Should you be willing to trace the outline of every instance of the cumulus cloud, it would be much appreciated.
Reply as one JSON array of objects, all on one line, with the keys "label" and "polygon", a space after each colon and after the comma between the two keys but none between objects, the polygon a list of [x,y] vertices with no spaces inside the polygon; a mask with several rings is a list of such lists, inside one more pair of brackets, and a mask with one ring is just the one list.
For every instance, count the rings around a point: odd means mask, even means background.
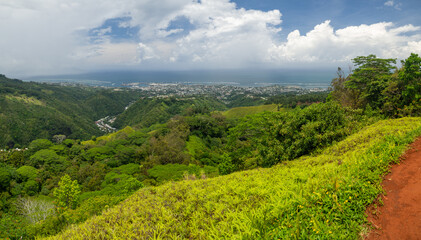
[{"label": "cumulus cloud", "polygon": [[[111,68],[153,69],[178,68],[208,68],[267,67],[329,65],[348,61],[358,55],[376,54],[380,57],[394,57],[405,58],[412,52],[421,53],[421,42],[420,27],[411,25],[397,26],[389,22],[382,22],[370,25],[351,26],[340,29],[334,29],[329,20],[318,24],[310,31],[303,34],[296,30],[289,33],[286,39],[281,38],[279,33],[282,29],[282,13],[278,10],[264,11],[238,8],[231,0],[162,0],[158,1],[142,0],[74,0],[70,2],[66,0],[1,0],[0,5],[0,30],[2,34],[0,41],[0,72],[8,74],[23,75],[52,74],[99,70]],[[121,28],[129,28],[136,29],[135,37],[128,39],[113,39],[114,28],[104,25],[109,19],[125,19],[115,24]],[[400,4],[389,0],[384,5],[394,7]]]},{"label": "cumulus cloud", "polygon": [[[161,29],[167,28],[170,21],[179,17],[187,18],[195,28],[182,37],[176,39],[163,55],[160,54],[155,56],[163,61],[169,60],[173,62],[196,63],[204,63],[208,66],[219,67],[234,67],[253,62],[262,60],[265,56],[267,50],[267,46],[271,44],[273,38],[280,29],[278,26],[281,22],[281,13],[277,10],[265,12],[253,10],[237,9],[235,5],[225,0],[205,0],[189,4],[172,16],[173,18],[162,24]],[[156,53],[158,49],[153,47],[157,41],[166,41],[161,36],[155,35],[148,41],[143,42],[142,44],[154,48]]]},{"label": "cumulus cloud", "polygon": [[342,29],[334,30],[329,21],[325,21],[324,23],[317,25],[313,30],[302,36],[298,30],[291,32],[288,36],[287,41],[278,45],[274,45],[271,50],[273,62],[294,62],[323,63],[344,62],[349,61],[356,56],[362,55],[375,54],[381,57],[406,58],[412,52],[421,53],[421,36],[418,34],[409,34],[411,33],[418,32],[421,28],[413,25],[407,25],[400,27],[395,27],[393,23],[384,22],[370,25],[351,26]]}]

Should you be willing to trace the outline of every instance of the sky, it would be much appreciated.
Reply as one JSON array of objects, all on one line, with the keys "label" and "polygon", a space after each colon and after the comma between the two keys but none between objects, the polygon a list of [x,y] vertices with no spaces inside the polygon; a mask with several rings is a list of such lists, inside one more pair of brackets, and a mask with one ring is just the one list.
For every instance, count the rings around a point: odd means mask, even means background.
[{"label": "sky", "polygon": [[354,57],[374,54],[379,57],[405,59],[412,53],[421,54],[421,0],[303,0],[299,1],[283,0],[71,0],[0,0],[0,72],[10,77],[80,73],[96,71],[149,70],[253,69],[333,69],[350,66]]}]

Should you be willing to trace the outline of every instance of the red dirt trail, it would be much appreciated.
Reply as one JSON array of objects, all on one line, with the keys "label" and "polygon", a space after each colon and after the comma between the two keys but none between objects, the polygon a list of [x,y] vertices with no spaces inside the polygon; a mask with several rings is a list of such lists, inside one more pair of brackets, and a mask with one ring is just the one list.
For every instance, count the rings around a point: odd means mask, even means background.
[{"label": "red dirt trail", "polygon": [[392,166],[391,171],[384,179],[382,185],[386,194],[382,198],[384,205],[375,209],[373,205],[367,209],[368,219],[373,225],[374,229],[367,236],[366,240],[384,239],[385,240],[421,240],[421,136],[414,143],[410,145],[410,149],[404,154],[399,164]]}]

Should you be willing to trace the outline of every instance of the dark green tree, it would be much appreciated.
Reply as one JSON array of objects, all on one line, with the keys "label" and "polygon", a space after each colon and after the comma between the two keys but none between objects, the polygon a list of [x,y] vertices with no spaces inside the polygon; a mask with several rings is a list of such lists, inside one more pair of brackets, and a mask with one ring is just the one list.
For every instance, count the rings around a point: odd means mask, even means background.
[{"label": "dark green tree", "polygon": [[417,54],[412,53],[407,59],[402,61],[403,69],[399,73],[399,77],[401,80],[403,85],[402,96],[402,105],[409,105],[413,103],[419,102],[421,98],[421,57]]},{"label": "dark green tree", "polygon": [[393,72],[397,68],[392,64],[396,64],[396,59],[384,59],[378,58],[374,55],[367,56],[360,56],[353,59],[353,63],[357,68],[353,70],[353,71],[345,85],[347,88],[357,90],[358,94],[356,95],[358,104],[358,107],[363,107],[364,109],[367,104],[374,108],[381,108],[383,99],[382,93],[387,86]]}]

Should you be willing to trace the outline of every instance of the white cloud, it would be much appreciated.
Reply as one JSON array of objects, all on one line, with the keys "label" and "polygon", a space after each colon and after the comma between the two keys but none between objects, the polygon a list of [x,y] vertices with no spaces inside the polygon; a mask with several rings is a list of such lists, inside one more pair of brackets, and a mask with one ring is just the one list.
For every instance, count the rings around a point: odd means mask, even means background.
[{"label": "white cloud", "polygon": [[408,57],[411,52],[421,53],[420,42],[421,44],[421,35],[404,35],[420,30],[420,27],[409,25],[401,27],[396,27],[391,23],[386,22],[369,25],[352,26],[341,29],[335,31],[330,24],[330,20],[318,25],[311,31],[304,35],[302,35],[297,31],[290,33],[286,42],[274,47],[273,50],[275,61],[282,62],[282,61],[303,62],[317,62],[321,63],[342,62],[348,61],[356,56],[361,55],[375,54],[380,57],[404,58]]},{"label": "white cloud", "polygon": [[393,7],[394,5],[394,1],[392,0],[390,1],[388,1],[383,4],[386,6],[388,6]]},{"label": "white cloud", "polygon": [[[351,26],[334,30],[329,21],[316,25],[313,30],[303,34],[296,30],[289,33],[287,39],[281,39],[279,33],[282,23],[280,10],[264,11],[240,9],[233,3],[228,0],[204,0],[200,1],[186,0],[75,0],[70,2],[66,0],[1,0],[0,5],[0,50],[0,73],[19,75],[54,74],[115,68],[157,69],[164,68],[226,68],[264,66],[266,67],[330,65],[348,61],[358,55],[376,54],[380,57],[394,57],[405,58],[412,52],[421,53],[421,42],[420,27],[411,25],[399,26],[384,22],[369,25]],[[113,41],[109,35],[113,30],[109,27],[99,28],[107,19],[128,17],[132,20],[119,23],[120,27],[139,27],[138,41]],[[180,26],[169,28],[172,22],[180,18],[188,20],[192,27],[184,29]],[[93,29],[97,29],[95,42],[87,33]],[[400,4],[389,0],[385,5],[396,6]]]},{"label": "white cloud", "polygon": [[391,0],[387,1],[383,4],[388,7],[392,7],[396,9],[397,10],[403,10],[401,9],[402,3],[395,3],[395,1]]}]

